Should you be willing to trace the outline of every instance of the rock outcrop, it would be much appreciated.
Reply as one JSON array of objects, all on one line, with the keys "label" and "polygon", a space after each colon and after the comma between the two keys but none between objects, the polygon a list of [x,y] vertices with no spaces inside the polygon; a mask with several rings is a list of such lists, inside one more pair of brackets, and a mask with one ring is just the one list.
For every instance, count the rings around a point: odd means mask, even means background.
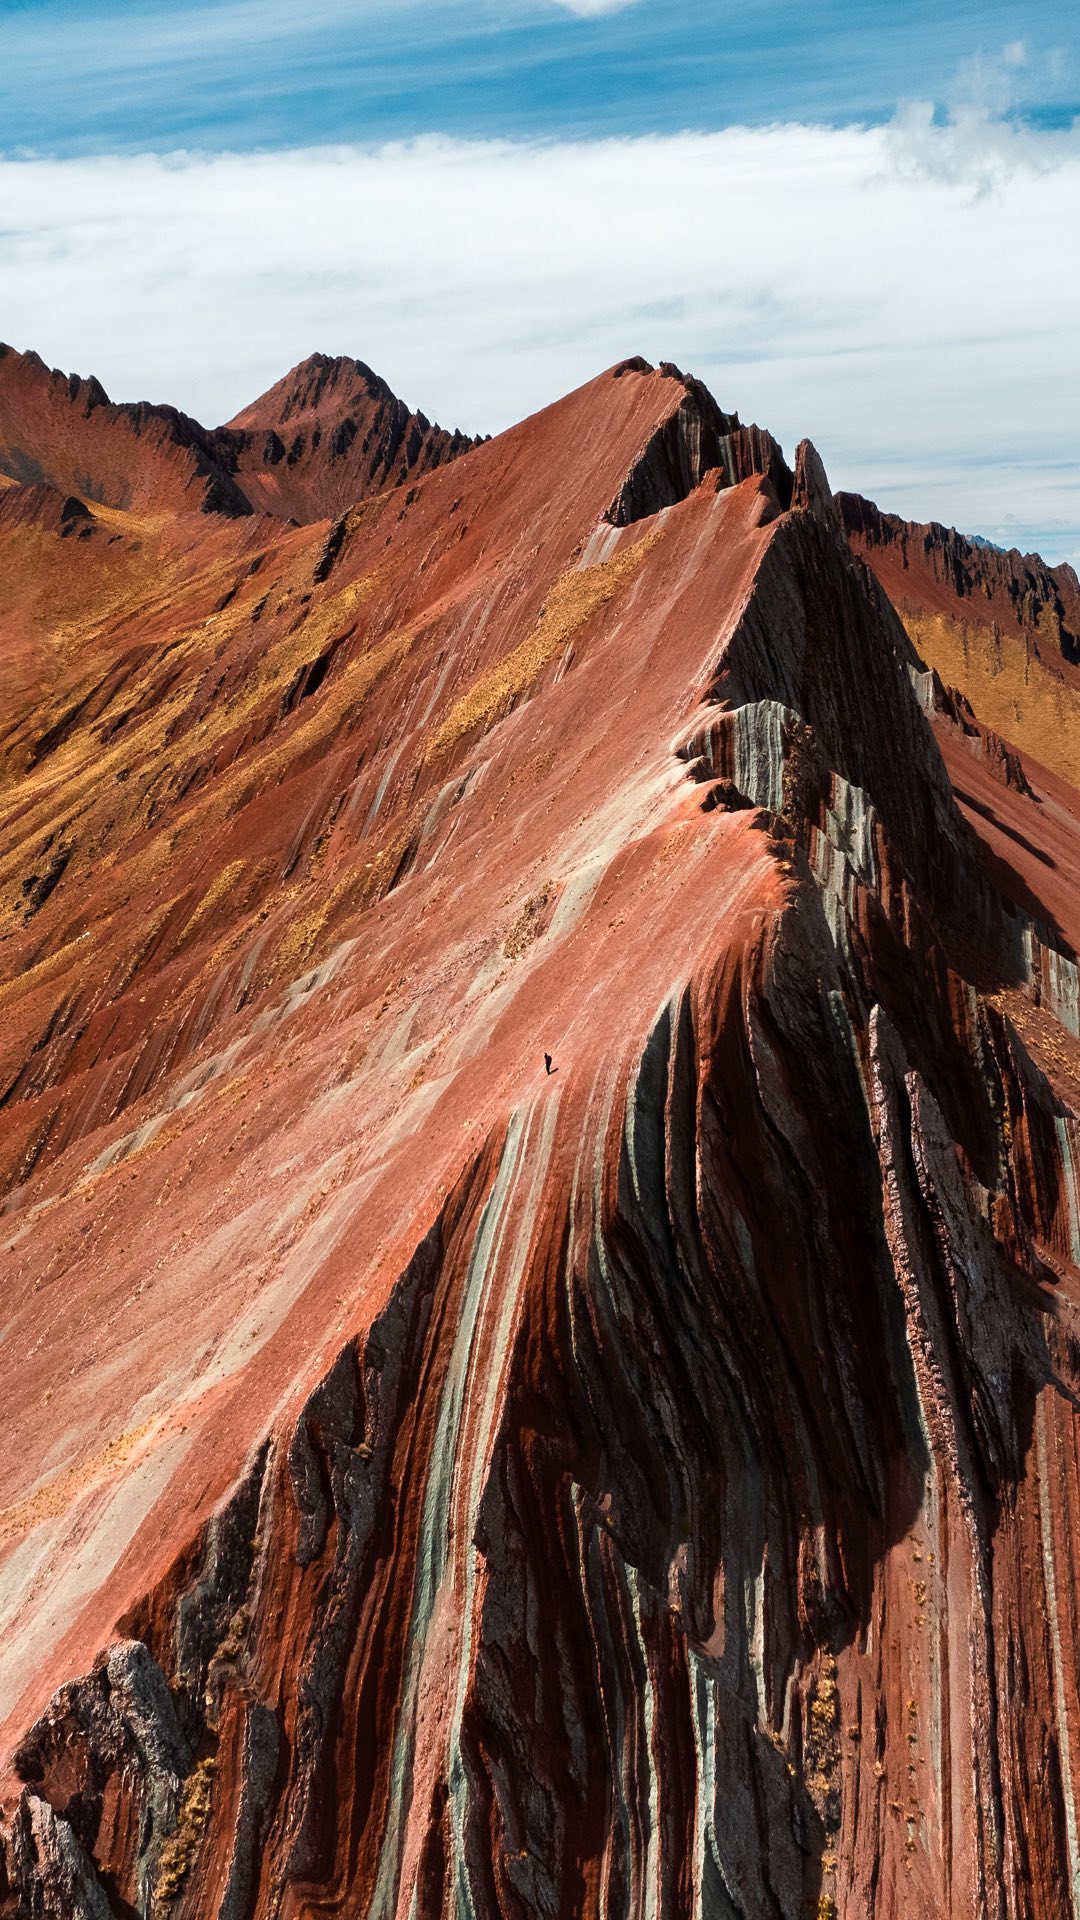
[{"label": "rock outcrop", "polygon": [[[506,434],[307,526],[211,515],[131,569],[122,607],[87,573],[94,639],[41,667],[0,742],[2,1376],[12,1435],[2,1472],[4,1914],[48,1917],[551,1916],[1058,1920],[1078,1902],[1080,1219],[1080,798],[999,740],[928,671],[881,585],[856,553],[812,447],[794,463],[675,370],[631,361]],[[95,543],[52,540],[57,581]]]}]

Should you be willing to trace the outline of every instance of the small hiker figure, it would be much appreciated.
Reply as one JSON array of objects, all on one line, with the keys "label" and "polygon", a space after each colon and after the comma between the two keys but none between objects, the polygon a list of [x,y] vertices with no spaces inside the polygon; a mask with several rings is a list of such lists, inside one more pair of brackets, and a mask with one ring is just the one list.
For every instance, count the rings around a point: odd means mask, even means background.
[{"label": "small hiker figure", "polygon": [[551,1075],[553,1071],[552,1057],[549,1053],[545,1052],[544,1057],[546,1074]]}]

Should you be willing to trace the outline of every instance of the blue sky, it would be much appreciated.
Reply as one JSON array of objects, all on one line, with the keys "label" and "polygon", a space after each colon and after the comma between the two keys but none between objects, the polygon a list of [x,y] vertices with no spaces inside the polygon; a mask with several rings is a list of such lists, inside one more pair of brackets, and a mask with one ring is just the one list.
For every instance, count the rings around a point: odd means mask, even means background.
[{"label": "blue sky", "polygon": [[156,8],[141,0],[0,0],[0,335],[64,368],[97,373],[114,397],[169,400],[211,423],[226,418],[311,350],[358,354],[375,365],[407,400],[448,424],[494,432],[630,352],[674,359],[706,378],[724,405],[771,427],[789,448],[805,433],[819,444],[834,483],[869,493],[883,505],[1080,562],[1080,258],[1080,9],[1046,1],[958,6],[922,0],[402,0],[181,0]]},{"label": "blue sky", "polygon": [[1007,108],[1046,125],[1061,125],[1080,112],[1077,11],[1056,0],[958,6],[935,0],[641,0],[605,5],[605,0],[440,0],[307,0],[222,0],[151,7],[142,0],[0,0],[0,142],[63,154],[186,146],[234,148],[393,140],[436,130],[466,136],[581,136],[707,129],[784,120],[844,123],[887,120],[901,99],[993,90],[1000,49],[1022,42],[1028,54],[1013,76]]}]

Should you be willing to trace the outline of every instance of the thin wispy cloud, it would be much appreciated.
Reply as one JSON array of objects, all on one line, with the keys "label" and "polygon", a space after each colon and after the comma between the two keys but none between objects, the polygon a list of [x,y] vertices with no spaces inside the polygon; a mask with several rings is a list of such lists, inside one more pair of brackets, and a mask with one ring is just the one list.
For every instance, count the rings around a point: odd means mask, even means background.
[{"label": "thin wispy cloud", "polygon": [[967,188],[973,197],[989,194],[1016,179],[1017,175],[1055,172],[1076,153],[1076,132],[1044,132],[994,114],[982,105],[961,105],[951,109],[942,121],[931,101],[905,103],[884,132],[889,165],[910,178],[922,177]]},{"label": "thin wispy cloud", "polygon": [[[139,155],[0,163],[5,335],[63,367],[98,373],[116,397],[169,399],[211,422],[225,418],[313,349],[364,356],[410,401],[449,424],[494,431],[632,351],[674,359],[705,376],[724,404],[773,428],[789,447],[805,432],[819,441],[835,484],[857,487],[906,512],[1009,538],[1010,519],[1059,557],[1079,547],[1080,503],[1074,368],[1080,266],[1063,246],[1080,192],[1080,133],[1047,137],[1039,162],[1003,137],[988,191],[958,162],[956,125],[904,121],[883,129],[777,126],[637,139],[521,141],[424,140],[255,154]],[[1052,274],[1010,271],[1016,260],[1054,261]]]},{"label": "thin wispy cloud", "polygon": [[630,6],[638,3],[638,0],[554,0],[554,4],[560,7],[566,12],[581,18],[598,18],[624,11]]},{"label": "thin wispy cloud", "polygon": [[1050,64],[1047,59],[1033,59],[1026,42],[1017,40],[989,54],[968,57],[959,63],[943,108],[930,99],[903,102],[886,129],[889,163],[902,173],[946,180],[985,195],[1023,171],[1049,172],[1068,162],[1076,150],[1078,123],[1056,130],[1035,125],[1014,111],[1021,96],[1018,81],[1021,71]]},{"label": "thin wispy cloud", "polygon": [[957,106],[973,105],[1001,115],[1022,99],[1029,61],[1027,42],[1016,40],[994,49],[971,54],[959,62],[951,93],[952,105]]},{"label": "thin wispy cloud", "polygon": [[436,129],[466,137],[661,132],[786,120],[884,123],[900,99],[942,98],[945,78],[966,66],[969,101],[1000,111],[1003,84],[1015,108],[1060,123],[1080,107],[1080,30],[1063,20],[1060,0],[1025,0],[1023,42],[1009,37],[1017,16],[1012,0],[987,0],[975,9],[942,8],[939,0],[860,0],[859,7],[808,6],[805,0],[458,0],[309,0],[175,0],[166,8],[141,0],[0,0],[0,147],[51,153],[199,147],[212,150],[412,137]]}]

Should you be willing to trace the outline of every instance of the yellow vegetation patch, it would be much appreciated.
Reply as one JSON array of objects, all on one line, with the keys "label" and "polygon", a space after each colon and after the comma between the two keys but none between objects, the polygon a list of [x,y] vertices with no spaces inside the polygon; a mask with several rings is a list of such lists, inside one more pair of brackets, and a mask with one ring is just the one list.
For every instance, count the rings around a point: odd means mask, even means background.
[{"label": "yellow vegetation patch", "polygon": [[252,763],[247,756],[215,783],[202,808],[202,817],[225,816],[246,800],[284,778],[315,747],[335,730],[345,709],[357,705],[389,666],[408,652],[420,629],[414,626],[396,630],[379,643],[353,657],[317,703],[313,702],[312,716],[291,731],[288,738]]},{"label": "yellow vegetation patch", "polygon": [[[124,863],[125,878],[128,886],[133,894],[140,893],[162,874],[171,864],[174,852],[171,832],[161,830],[141,852]],[[116,865],[115,857],[111,857],[109,864]]]},{"label": "yellow vegetation patch", "polygon": [[317,901],[289,922],[265,970],[265,982],[298,978],[322,957],[321,943],[328,925],[348,893],[358,889],[357,877],[350,872],[325,899]]},{"label": "yellow vegetation patch", "polygon": [[[325,594],[310,604],[304,618],[296,629],[272,640],[257,657],[251,674],[217,703],[199,724],[199,748],[245,722],[275,690],[283,690],[301,665],[317,657],[334,637],[346,631],[359,608],[368,601],[385,577],[385,569],[377,569],[337,591]],[[225,613],[212,617],[218,643],[236,638],[250,623],[250,609],[230,607]]]},{"label": "yellow vegetation patch", "polygon": [[250,1620],[250,1609],[243,1603],[232,1615],[227,1631],[214,1656],[215,1663],[223,1663],[235,1660],[243,1648]]},{"label": "yellow vegetation patch", "polygon": [[[414,833],[420,809],[416,807],[382,847],[375,851],[360,871],[352,870],[345,873],[324,900],[318,900],[288,924],[265,970],[259,969],[262,983],[291,981],[319,963],[341,935],[342,923],[348,915],[383,897],[394,879]],[[301,898],[306,889],[299,889],[296,897]]]},{"label": "yellow vegetation patch", "polygon": [[216,906],[231,892],[237,891],[248,864],[242,860],[235,860],[221,869],[204,894],[187,922],[180,937],[182,941],[189,937],[213,912]]},{"label": "yellow vegetation patch", "polygon": [[592,568],[573,569],[559,578],[549,592],[533,630],[511,653],[488,669],[453,706],[434,736],[427,753],[429,759],[449,749],[464,734],[501,716],[550,661],[556,657],[590,616],[602,608],[637,571],[663,531],[658,528],[632,546],[616,552],[610,559]]},{"label": "yellow vegetation patch", "polygon": [[[170,730],[186,715],[195,681],[209,659],[250,627],[250,607],[239,602],[179,636],[174,645],[186,666],[179,682],[143,716],[104,749],[93,728],[77,727],[69,740],[19,780],[20,829],[15,845],[5,845],[0,861],[0,884],[22,868],[27,844],[72,817],[85,797],[96,801],[109,777],[132,766],[151,766],[170,760],[179,768],[191,755],[206,756],[216,741],[247,724],[276,692],[283,692],[300,665],[316,657],[334,635],[343,631],[385,578],[385,569],[376,569],[337,592],[316,597],[296,630],[269,641],[253,655],[250,670],[243,679],[214,702],[190,737],[165,752]],[[143,696],[159,669],[156,655],[125,689],[124,700]],[[394,654],[400,635],[392,635],[362,658],[375,664],[385,648]],[[341,679],[351,678],[352,691],[366,679],[360,661],[353,661]],[[27,800],[36,787],[42,795],[39,810],[28,809]],[[43,720],[53,717],[48,706],[41,711]],[[60,705],[69,700],[73,690],[68,688]],[[4,602],[0,583],[0,613]]]},{"label": "yellow vegetation patch", "polygon": [[510,930],[503,948],[504,956],[510,960],[519,959],[545,930],[556,895],[556,890],[553,881],[547,880],[537,894],[527,899],[521,911]]},{"label": "yellow vegetation patch", "polygon": [[811,1702],[805,1735],[806,1783],[825,1825],[827,1839],[830,1843],[836,1837],[831,1822],[831,1792],[840,1762],[839,1734],[840,1704],[835,1658],[828,1654],[824,1654]]},{"label": "yellow vegetation patch", "polygon": [[201,1759],[185,1781],[175,1831],[161,1851],[154,1887],[154,1900],[162,1904],[169,1904],[175,1900],[192,1866],[209,1819],[211,1808],[213,1778],[217,1764],[212,1756]]},{"label": "yellow vegetation patch", "polygon": [[[170,950],[173,954],[187,943],[211,918],[222,902],[227,902],[227,910],[223,917],[224,932],[208,957],[198,990],[203,992],[211,984],[218,966],[250,936],[252,925],[251,916],[259,902],[268,890],[275,890],[279,862],[270,856],[257,862],[241,859],[230,861],[219,871],[196,906]],[[270,910],[268,905],[262,917],[266,918]]]},{"label": "yellow vegetation patch", "polygon": [[149,1421],[138,1428],[123,1434],[95,1456],[71,1466],[34,1494],[0,1512],[0,1541],[6,1540],[64,1512],[78,1494],[95,1481],[105,1478],[127,1460],[156,1423]]},{"label": "yellow vegetation patch", "polygon": [[65,972],[76,956],[79,940],[73,940],[51,954],[46,955],[32,966],[0,983],[0,1006],[17,1004],[22,998],[34,991],[45,982]]},{"label": "yellow vegetation patch", "polygon": [[904,623],[926,665],[935,669],[944,683],[959,688],[984,723],[1073,785],[1080,785],[1080,695],[1033,655],[1019,636],[1006,636],[986,627],[968,625],[944,615],[904,614]]},{"label": "yellow vegetation patch", "polygon": [[312,604],[306,620],[291,638],[295,641],[301,638],[308,642],[314,641],[317,649],[348,621],[386,582],[389,570],[385,566],[374,569],[335,592],[326,594]]}]

